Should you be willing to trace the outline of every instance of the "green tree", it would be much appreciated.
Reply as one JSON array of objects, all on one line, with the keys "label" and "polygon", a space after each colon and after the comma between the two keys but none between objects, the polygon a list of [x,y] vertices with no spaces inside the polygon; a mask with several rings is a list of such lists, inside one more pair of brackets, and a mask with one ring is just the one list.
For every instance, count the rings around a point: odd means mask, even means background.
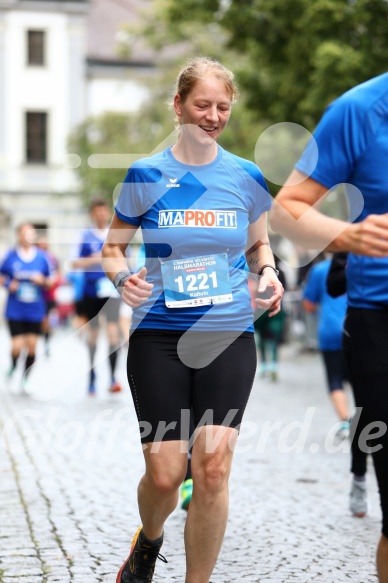
[{"label": "green tree", "polygon": [[[386,28],[387,18],[387,0],[249,0],[154,0],[153,6],[159,22],[148,25],[148,32],[163,30],[163,26],[169,28],[176,39],[187,38],[188,29],[196,22],[202,23],[213,43],[239,55],[234,64],[234,70],[247,97],[247,105],[258,119],[274,123],[287,121],[299,123],[310,129],[314,127],[328,103],[351,87],[387,70]],[[219,35],[212,35],[211,28],[222,31]]]},{"label": "green tree", "polygon": [[[110,112],[87,119],[68,138],[68,151],[80,155],[81,163],[76,170],[81,184],[81,193],[86,203],[96,196],[104,198],[111,204],[118,185],[122,183],[127,169],[136,157],[140,157],[148,154],[173,131],[172,115],[165,108],[151,108],[141,113],[123,114]],[[102,154],[111,156],[108,162],[98,159]]]},{"label": "green tree", "polygon": [[[199,22],[188,22],[180,24],[176,29],[169,26],[167,17],[164,13],[164,0],[159,0],[150,13],[146,12],[139,25],[125,27],[127,34],[122,36],[129,39],[129,44],[122,40],[118,47],[118,52],[121,57],[130,57],[132,39],[145,38],[158,54],[158,70],[149,86],[149,99],[142,104],[140,112],[121,114],[110,112],[88,119],[73,132],[68,141],[68,151],[80,155],[82,162],[76,170],[80,179],[82,194],[86,203],[94,196],[102,196],[111,202],[113,193],[117,191],[117,185],[123,181],[125,174],[125,168],[129,167],[136,155],[146,155],[165,145],[164,140],[174,132],[174,113],[169,110],[167,102],[172,100],[174,92],[174,82],[180,67],[185,59],[200,54],[205,54],[220,59],[227,65],[233,68],[237,53],[225,48],[226,39],[221,27],[214,22],[204,26]],[[248,109],[243,96],[234,107],[230,121],[220,140],[222,146],[245,158],[254,159],[255,144],[262,130],[262,125],[253,112]],[[96,155],[114,154],[120,167],[97,167]],[[216,35],[217,43],[210,34]]]}]

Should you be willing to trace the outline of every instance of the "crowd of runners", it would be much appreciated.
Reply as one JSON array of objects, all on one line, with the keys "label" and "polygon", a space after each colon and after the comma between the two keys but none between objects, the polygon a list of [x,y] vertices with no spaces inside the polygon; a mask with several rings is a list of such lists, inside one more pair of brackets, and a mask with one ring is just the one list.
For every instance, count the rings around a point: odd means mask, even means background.
[{"label": "crowd of runners", "polygon": [[[5,317],[10,337],[9,379],[22,366],[24,391],[28,384],[40,337],[44,337],[46,355],[50,353],[50,331],[54,324],[72,318],[74,325],[84,327],[89,359],[88,396],[96,394],[95,355],[100,332],[106,333],[110,379],[106,391],[119,394],[124,388],[116,379],[119,347],[128,344],[127,377],[139,425],[145,471],[138,486],[139,524],[128,555],[118,572],[116,583],[151,583],[162,545],[165,521],[177,505],[181,490],[182,506],[187,512],[184,538],[186,554],[186,583],[208,583],[219,555],[228,518],[228,484],[234,448],[254,380],[259,353],[260,374],[279,382],[278,346],[287,339],[287,315],[280,306],[287,280],[270,247],[267,217],[273,203],[263,175],[256,165],[223,149],[218,143],[239,93],[232,72],[215,60],[199,57],[186,64],[179,73],[171,105],[177,124],[177,144],[138,162],[129,169],[113,212],[104,199],[93,199],[89,205],[90,226],[84,230],[65,274],[44,240],[29,222],[17,226],[15,244],[0,261],[0,282],[6,291]],[[381,195],[386,184],[388,143],[386,138],[388,81],[385,74],[348,92],[329,107],[313,136],[319,147],[319,161],[313,168],[309,145],[280,194],[272,211],[272,226],[282,235],[306,247],[348,252],[339,269],[337,254],[313,265],[300,290],[300,305],[307,314],[319,313],[317,335],[330,398],[341,425],[338,438],[352,440],[352,484],[350,494],[350,512],[361,517],[367,514],[366,451],[357,446],[360,433],[368,424],[387,422],[385,339],[387,334],[388,279],[387,202]],[[354,225],[324,216],[311,206],[337,183],[350,183],[361,190],[365,204]],[[377,554],[379,583],[388,583],[388,496],[386,431],[378,435],[382,448],[373,451],[383,515],[383,528]],[[72,288],[70,310],[60,312],[57,291],[64,282]],[[355,405],[363,411],[354,424],[345,389],[347,382],[353,388]],[[128,259],[137,232],[142,232],[142,248],[136,262]],[[342,288],[329,279],[341,271]],[[300,217],[308,210],[312,219],[305,225]]]}]

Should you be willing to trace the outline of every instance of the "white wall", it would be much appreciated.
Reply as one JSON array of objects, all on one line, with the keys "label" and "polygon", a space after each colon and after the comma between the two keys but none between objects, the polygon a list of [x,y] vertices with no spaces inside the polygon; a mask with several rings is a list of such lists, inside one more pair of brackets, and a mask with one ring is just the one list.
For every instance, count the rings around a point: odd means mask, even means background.
[{"label": "white wall", "polygon": [[139,109],[148,96],[149,92],[145,86],[141,86],[138,82],[127,79],[91,79],[88,84],[87,96],[88,110],[88,115],[98,115],[106,111],[113,111],[123,113],[132,112]]}]

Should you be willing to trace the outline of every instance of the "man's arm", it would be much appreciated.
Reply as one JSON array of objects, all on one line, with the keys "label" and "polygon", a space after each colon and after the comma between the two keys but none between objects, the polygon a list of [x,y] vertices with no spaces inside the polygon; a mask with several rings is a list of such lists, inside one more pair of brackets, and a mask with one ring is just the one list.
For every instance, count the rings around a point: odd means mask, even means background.
[{"label": "man's arm", "polygon": [[349,251],[356,254],[378,257],[388,257],[388,215],[370,215],[360,222],[350,224],[345,221],[325,216],[319,210],[319,206],[328,191],[326,187],[313,179],[294,169],[286,183],[279,192],[274,202],[270,215],[270,224],[275,231],[307,249],[312,249],[334,251]]}]

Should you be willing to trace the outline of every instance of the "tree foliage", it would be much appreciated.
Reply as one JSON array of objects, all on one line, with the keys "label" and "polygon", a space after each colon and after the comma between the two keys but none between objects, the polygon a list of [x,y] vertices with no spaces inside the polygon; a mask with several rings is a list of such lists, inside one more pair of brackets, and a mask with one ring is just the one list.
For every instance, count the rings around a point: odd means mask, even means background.
[{"label": "tree foliage", "polygon": [[[173,129],[172,116],[165,108],[151,108],[140,115],[136,113],[125,114],[110,112],[97,116],[88,118],[70,135],[68,142],[68,151],[77,153],[81,159],[81,164],[76,170],[81,183],[81,193],[86,203],[95,197],[104,197],[111,205],[117,185],[123,182],[126,172],[126,167],[122,167],[122,156],[146,155],[156,148],[158,144],[164,140]],[[91,156],[102,154],[114,155],[117,159],[119,167],[103,167],[97,167],[90,163]]]},{"label": "tree foliage", "polygon": [[387,70],[386,32],[388,11],[387,0],[259,0],[153,0],[160,19],[172,28],[176,37],[179,29],[185,30],[196,21],[209,28],[209,22],[223,32],[220,38],[212,38],[215,45],[220,39],[226,49],[232,49],[239,57],[235,60],[234,69],[241,85],[247,95],[247,105],[259,119],[265,119],[271,122],[289,121],[299,123],[310,129],[314,127],[328,103],[351,87]]},{"label": "tree foliage", "polygon": [[[236,54],[231,50],[225,50],[226,36],[217,24],[211,23],[205,26],[200,21],[184,22],[175,28],[170,26],[167,16],[164,12],[164,0],[158,0],[150,12],[145,12],[139,24],[125,26],[127,34],[121,37],[130,41],[139,37],[146,40],[159,54],[158,69],[149,87],[149,99],[143,103],[140,112],[124,114],[110,112],[88,119],[73,132],[68,141],[68,152],[76,153],[81,157],[82,163],[76,170],[81,182],[81,192],[86,203],[95,196],[102,196],[110,202],[118,184],[124,180],[125,168],[96,168],[89,163],[90,157],[96,154],[148,154],[159,148],[163,141],[174,132],[174,114],[168,107],[168,101],[172,101],[176,76],[185,59],[200,54],[205,54],[217,58],[232,67]],[[220,140],[222,146],[245,158],[254,159],[255,145],[263,126],[246,106],[243,98],[234,107],[230,121]],[[131,47],[122,40],[118,49],[120,57],[130,57]],[[217,41],[210,35],[210,31],[217,36]]]},{"label": "tree foliage", "polygon": [[[113,191],[126,175],[123,168],[92,168],[87,162],[90,155],[98,153],[147,153],[153,151],[174,129],[173,114],[167,109],[166,100],[173,92],[175,76],[185,58],[203,54],[219,59],[235,72],[242,96],[232,113],[231,119],[220,141],[221,145],[238,155],[253,160],[256,141],[265,127],[281,122],[294,122],[312,130],[329,102],[351,87],[385,71],[387,54],[385,43],[388,9],[386,0],[258,0],[153,0],[138,23],[125,26],[126,31],[118,49],[122,57],[131,55],[131,42],[145,41],[156,50],[159,73],[155,76],[148,103],[144,103],[139,113],[125,115],[110,113],[86,120],[69,139],[69,151],[78,153],[83,160],[78,170],[85,201],[98,194],[111,201]],[[279,184],[272,184],[275,193]]]}]

